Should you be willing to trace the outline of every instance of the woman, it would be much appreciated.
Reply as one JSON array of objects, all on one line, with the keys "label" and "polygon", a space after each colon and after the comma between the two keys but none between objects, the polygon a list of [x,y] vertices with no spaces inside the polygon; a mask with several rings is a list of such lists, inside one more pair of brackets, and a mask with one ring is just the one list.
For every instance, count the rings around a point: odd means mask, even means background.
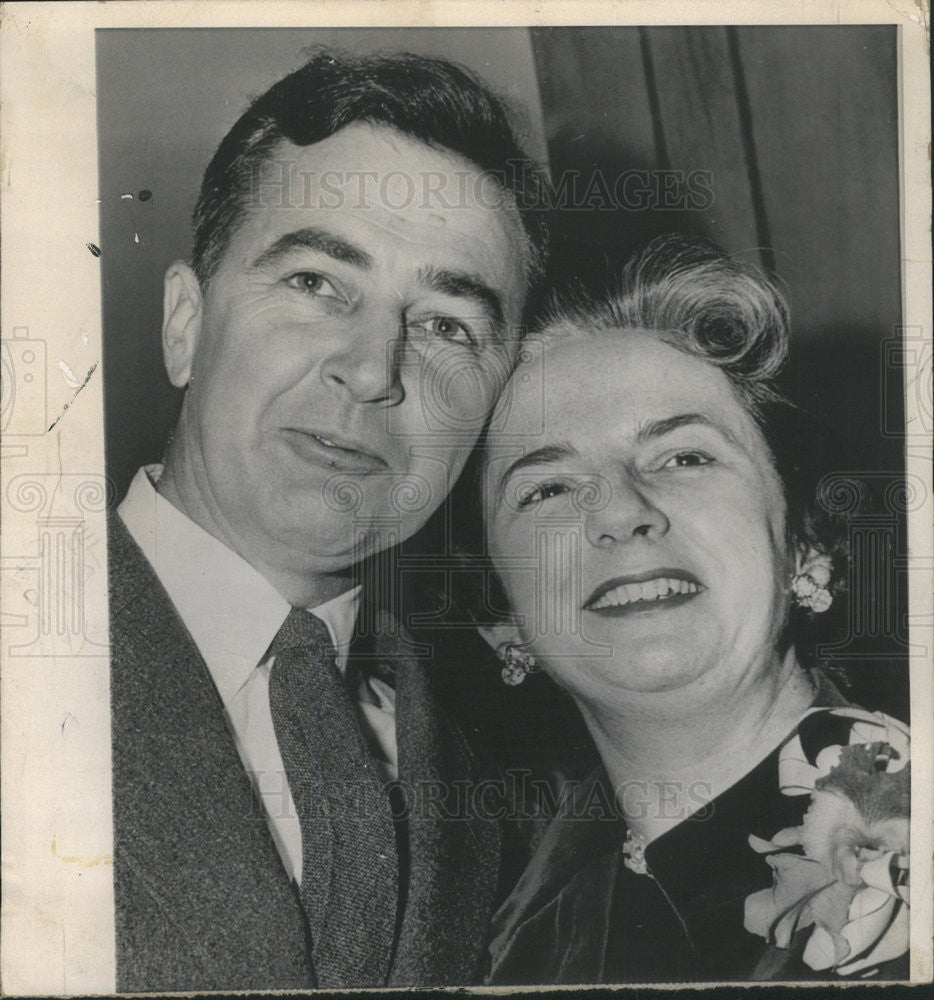
[{"label": "woman", "polygon": [[828,525],[805,507],[782,441],[790,422],[773,384],[787,352],[787,311],[781,295],[765,277],[702,242],[663,236],[629,263],[618,291],[605,301],[560,308],[530,343],[493,420],[483,452],[483,503],[488,548],[510,615],[480,629],[503,662],[503,678],[512,684],[539,668],[573,696],[603,763],[595,774],[567,791],[530,865],[494,920],[490,984],[704,981],[895,976],[907,974],[908,732],[891,718],[852,707],[820,671],[803,669],[792,640],[792,612],[819,615],[833,602],[841,565]]}]

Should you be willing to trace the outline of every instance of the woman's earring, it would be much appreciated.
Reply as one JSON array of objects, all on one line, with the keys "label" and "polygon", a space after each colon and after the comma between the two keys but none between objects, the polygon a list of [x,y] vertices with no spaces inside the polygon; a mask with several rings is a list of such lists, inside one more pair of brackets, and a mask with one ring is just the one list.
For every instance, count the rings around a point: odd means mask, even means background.
[{"label": "woman's earring", "polygon": [[502,680],[509,686],[516,686],[522,683],[527,675],[539,671],[533,654],[523,647],[514,643],[502,643],[497,647],[496,654],[504,665],[501,671]]},{"label": "woman's earring", "polygon": [[792,581],[792,589],[797,605],[810,609],[813,613],[822,613],[829,609],[833,600],[829,587],[831,576],[829,567],[821,563],[797,574]]}]

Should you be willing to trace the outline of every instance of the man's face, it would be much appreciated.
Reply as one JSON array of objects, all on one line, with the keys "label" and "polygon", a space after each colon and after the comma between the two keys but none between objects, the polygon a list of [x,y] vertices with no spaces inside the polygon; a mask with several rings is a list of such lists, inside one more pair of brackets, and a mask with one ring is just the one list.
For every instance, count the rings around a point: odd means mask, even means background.
[{"label": "man's face", "polygon": [[[418,530],[447,494],[507,378],[514,354],[524,291],[525,244],[518,217],[496,182],[454,155],[432,149],[393,130],[360,123],[307,148],[281,143],[254,193],[254,200],[207,286],[200,309],[167,298],[166,363],[175,384],[190,384],[167,469],[189,514],[256,566],[334,572]],[[173,287],[192,282],[190,272]]]}]

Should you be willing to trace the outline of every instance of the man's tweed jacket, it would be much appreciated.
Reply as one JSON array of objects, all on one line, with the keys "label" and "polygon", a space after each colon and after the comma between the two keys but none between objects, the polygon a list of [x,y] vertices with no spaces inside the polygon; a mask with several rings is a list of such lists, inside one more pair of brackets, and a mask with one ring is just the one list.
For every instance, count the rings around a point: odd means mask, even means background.
[{"label": "man's tweed jacket", "polygon": [[[109,520],[111,666],[117,985],[119,992],[283,989],[468,984],[479,980],[500,862],[501,840],[497,824],[478,818],[445,819],[437,808],[415,809],[406,827],[393,825],[387,794],[379,791],[377,815],[350,822],[338,811],[317,824],[314,915],[310,923],[285,871],[223,716],[222,704],[204,662],[153,571],[117,515]],[[457,727],[442,717],[421,664],[398,650],[393,660],[397,673],[397,730],[400,780],[406,788],[466,787],[480,778],[476,763]],[[350,787],[372,772],[348,697],[345,704],[326,705],[329,720],[326,782]]]}]

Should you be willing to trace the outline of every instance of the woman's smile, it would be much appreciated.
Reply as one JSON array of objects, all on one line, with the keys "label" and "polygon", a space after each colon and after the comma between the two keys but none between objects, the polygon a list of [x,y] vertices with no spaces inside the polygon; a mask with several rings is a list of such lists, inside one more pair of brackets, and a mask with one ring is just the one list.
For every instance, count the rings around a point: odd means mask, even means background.
[{"label": "woman's smile", "polygon": [[656,579],[643,584],[634,584],[622,585],[607,594],[592,605],[585,605],[584,610],[606,617],[617,617],[628,614],[672,610],[682,606],[699,595],[701,591],[694,585],[683,581],[664,579]]},{"label": "woman's smile", "polygon": [[659,610],[672,610],[686,603],[705,590],[694,577],[679,570],[660,569],[625,577],[617,577],[599,585],[583,605],[583,610],[608,617]]}]

